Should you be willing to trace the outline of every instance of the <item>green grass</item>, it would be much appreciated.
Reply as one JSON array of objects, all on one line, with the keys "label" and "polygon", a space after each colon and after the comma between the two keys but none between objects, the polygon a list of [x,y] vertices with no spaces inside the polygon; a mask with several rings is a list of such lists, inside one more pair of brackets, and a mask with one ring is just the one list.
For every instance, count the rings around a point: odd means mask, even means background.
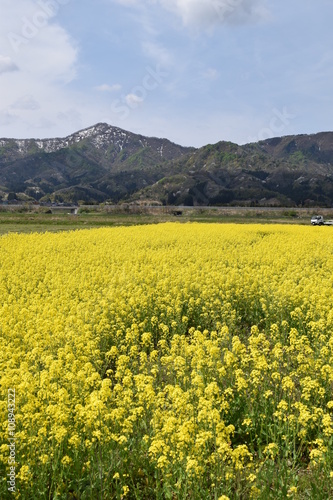
[{"label": "green grass", "polygon": [[42,232],[48,231],[52,232],[65,231],[110,226],[125,226],[155,223],[174,219],[168,218],[155,217],[147,215],[118,215],[96,214],[81,214],[77,216],[65,215],[38,214],[22,213],[18,214],[6,213],[0,214],[0,234],[5,234],[11,232],[19,233]]},{"label": "green grass", "polygon": [[[175,207],[175,210],[182,210],[182,215],[176,216],[172,213],[173,209],[164,207],[149,209],[142,209],[140,214],[138,209],[122,210],[108,210],[107,208],[96,207],[84,209],[77,216],[66,214],[52,214],[36,210],[24,211],[17,209],[0,212],[0,235],[6,234],[10,232],[19,233],[42,232],[48,231],[53,232],[93,228],[105,226],[125,226],[149,224],[153,224],[170,221],[182,223],[190,222],[221,223],[254,223],[258,222],[266,224],[273,223],[304,224],[310,224],[310,217],[317,209],[301,209],[293,210],[287,209],[281,210],[238,208],[218,209],[203,208],[185,209]],[[328,214],[325,218],[331,218]]]}]

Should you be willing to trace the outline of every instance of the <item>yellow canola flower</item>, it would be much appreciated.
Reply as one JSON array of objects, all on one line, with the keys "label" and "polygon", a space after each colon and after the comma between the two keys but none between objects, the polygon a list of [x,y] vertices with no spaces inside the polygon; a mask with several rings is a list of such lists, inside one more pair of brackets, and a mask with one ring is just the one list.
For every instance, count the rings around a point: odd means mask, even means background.
[{"label": "yellow canola flower", "polygon": [[65,467],[70,465],[72,464],[72,460],[69,456],[65,455],[62,459],[61,461],[62,465],[66,466]]},{"label": "yellow canola flower", "polygon": [[294,486],[290,488],[289,489],[287,493],[288,498],[294,496],[292,495],[296,494],[298,489],[296,489],[298,488]]},{"label": "yellow canola flower", "polygon": [[[184,493],[204,496],[228,494],[236,484],[244,490],[236,492],[242,498],[260,496],[255,472],[281,460],[293,461],[292,470],[319,464],[331,471],[329,452],[333,433],[331,388],[333,380],[333,314],[331,307],[333,264],[333,241],[329,232],[301,226],[167,223],[153,226],[108,228],[53,234],[6,235],[0,238],[0,378],[0,465],[2,478],[8,473],[8,390],[15,388],[15,419],[17,474],[21,498],[32,498],[35,491],[71,498],[71,484],[89,485],[94,493],[100,491],[101,474],[105,496],[114,495],[117,478],[117,496],[130,497],[129,484],[138,484],[143,496],[173,496],[175,483],[180,496]],[[8,494],[0,482],[0,498]],[[54,491],[44,492],[45,483]],[[162,485],[164,491],[152,491]],[[291,487],[288,494],[297,494]]]}]

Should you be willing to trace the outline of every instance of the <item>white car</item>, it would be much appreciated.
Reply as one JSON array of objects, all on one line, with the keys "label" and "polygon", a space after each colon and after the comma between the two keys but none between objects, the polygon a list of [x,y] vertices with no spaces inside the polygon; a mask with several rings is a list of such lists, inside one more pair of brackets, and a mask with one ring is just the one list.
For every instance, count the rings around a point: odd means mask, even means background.
[{"label": "white car", "polygon": [[312,216],[311,220],[311,224],[314,225],[322,225],[324,224],[324,220],[323,216],[319,215],[314,215],[316,216]]}]

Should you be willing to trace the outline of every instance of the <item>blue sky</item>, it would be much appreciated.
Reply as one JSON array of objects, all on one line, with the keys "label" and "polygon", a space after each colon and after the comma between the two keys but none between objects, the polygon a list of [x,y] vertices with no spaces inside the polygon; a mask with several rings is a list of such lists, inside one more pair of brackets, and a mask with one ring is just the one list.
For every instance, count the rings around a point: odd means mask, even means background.
[{"label": "blue sky", "polygon": [[299,0],[274,2],[270,0],[17,0],[1,0],[0,43],[0,137],[26,138],[63,136],[102,121],[144,135],[166,137],[179,144],[198,146],[228,140],[241,144],[275,136],[333,130],[333,34],[332,27],[333,2],[329,0]]}]

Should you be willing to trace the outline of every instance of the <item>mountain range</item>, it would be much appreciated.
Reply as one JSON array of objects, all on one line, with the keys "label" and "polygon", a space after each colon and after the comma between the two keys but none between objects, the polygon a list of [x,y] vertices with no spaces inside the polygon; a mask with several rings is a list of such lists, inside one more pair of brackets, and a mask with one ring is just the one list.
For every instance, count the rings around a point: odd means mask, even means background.
[{"label": "mountain range", "polygon": [[166,139],[152,138],[132,133],[104,123],[100,123],[64,138],[42,139],[0,139],[0,200],[47,201],[70,203],[97,203],[108,202],[114,204],[122,202],[158,203],[171,205],[329,206],[333,205],[333,132],[324,132],[316,134],[279,137],[241,146],[230,142],[223,141],[197,149],[177,145]]}]

